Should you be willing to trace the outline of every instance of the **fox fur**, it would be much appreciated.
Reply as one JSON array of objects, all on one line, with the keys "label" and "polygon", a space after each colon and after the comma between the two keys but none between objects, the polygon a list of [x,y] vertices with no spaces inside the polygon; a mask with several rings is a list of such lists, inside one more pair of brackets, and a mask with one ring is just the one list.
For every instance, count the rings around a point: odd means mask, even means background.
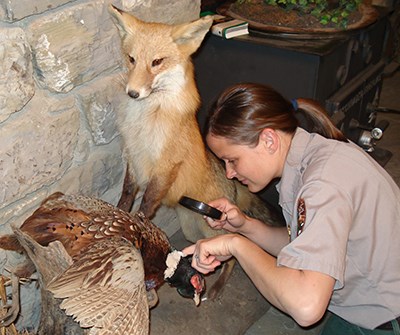
[{"label": "fox fur", "polygon": [[266,222],[273,223],[275,219],[264,203],[237,181],[227,179],[221,162],[207,150],[202,137],[196,116],[200,103],[200,99],[196,84],[191,56],[200,46],[212,23],[212,17],[204,17],[192,22],[176,25],[145,22],[111,5],[110,11],[114,18],[121,37],[123,54],[126,59],[128,71],[126,81],[126,107],[119,111],[117,116],[130,169],[137,185],[144,192],[140,208],[150,219],[161,204],[176,209],[180,224],[184,235],[187,240],[194,242],[199,239],[214,236],[219,232],[210,229],[201,216],[180,206],[178,202],[183,195],[206,202],[222,197],[227,197],[248,214]]}]

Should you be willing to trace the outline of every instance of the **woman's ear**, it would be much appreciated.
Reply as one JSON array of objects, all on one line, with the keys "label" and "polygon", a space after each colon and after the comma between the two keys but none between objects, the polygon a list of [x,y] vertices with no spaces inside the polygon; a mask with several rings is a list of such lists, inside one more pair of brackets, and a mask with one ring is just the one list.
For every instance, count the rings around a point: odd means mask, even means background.
[{"label": "woman's ear", "polygon": [[261,133],[260,137],[260,141],[264,144],[267,151],[271,154],[275,153],[278,148],[279,139],[278,135],[274,129],[269,128],[265,128]]}]

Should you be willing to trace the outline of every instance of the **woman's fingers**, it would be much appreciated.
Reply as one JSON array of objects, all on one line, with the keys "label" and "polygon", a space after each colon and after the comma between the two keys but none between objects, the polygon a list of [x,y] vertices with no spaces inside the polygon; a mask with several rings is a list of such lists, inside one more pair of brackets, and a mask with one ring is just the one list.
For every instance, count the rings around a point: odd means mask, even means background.
[{"label": "woman's fingers", "polygon": [[194,253],[196,246],[196,244],[192,244],[194,245],[191,245],[182,249],[182,253],[187,256],[190,255],[192,255]]},{"label": "woman's fingers", "polygon": [[209,226],[213,229],[217,230],[222,229],[223,225],[221,221],[215,220],[212,219],[212,218],[204,216],[204,218]]},{"label": "woman's fingers", "polygon": [[204,274],[206,274],[214,271],[216,267],[217,267],[222,263],[218,260],[217,260],[215,256],[204,256],[200,254],[195,253],[192,262],[193,265],[196,269]]},{"label": "woman's fingers", "polygon": [[192,260],[192,266],[201,272],[205,274],[209,272],[214,271],[216,267],[220,266],[222,262],[232,257],[232,254],[230,253],[229,244],[232,238],[233,234],[223,234],[209,239],[199,240],[194,244],[183,249],[182,252],[186,255],[193,255]]}]

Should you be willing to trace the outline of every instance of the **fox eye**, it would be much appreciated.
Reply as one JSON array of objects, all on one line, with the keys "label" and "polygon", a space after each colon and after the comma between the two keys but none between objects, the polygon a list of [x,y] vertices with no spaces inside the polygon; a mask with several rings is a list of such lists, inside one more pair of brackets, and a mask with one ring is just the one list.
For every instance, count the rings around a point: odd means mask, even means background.
[{"label": "fox eye", "polygon": [[160,59],[156,59],[152,61],[152,67],[158,66],[159,65],[163,62],[164,58],[158,58]]},{"label": "fox eye", "polygon": [[128,59],[131,64],[134,64],[135,62],[135,61],[134,57],[133,57],[129,55],[128,54]]}]

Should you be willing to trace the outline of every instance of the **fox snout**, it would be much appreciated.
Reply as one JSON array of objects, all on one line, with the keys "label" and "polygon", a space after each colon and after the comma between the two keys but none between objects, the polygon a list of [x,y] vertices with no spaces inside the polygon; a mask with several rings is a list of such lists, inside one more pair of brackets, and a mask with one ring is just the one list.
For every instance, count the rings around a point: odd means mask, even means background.
[{"label": "fox snout", "polygon": [[151,94],[153,90],[150,86],[148,88],[146,84],[145,87],[142,87],[139,89],[132,88],[129,84],[126,87],[126,92],[131,99],[140,100],[146,98]]},{"label": "fox snout", "polygon": [[131,98],[136,99],[140,96],[139,92],[135,91],[136,90],[131,90],[127,89],[127,93]]}]

